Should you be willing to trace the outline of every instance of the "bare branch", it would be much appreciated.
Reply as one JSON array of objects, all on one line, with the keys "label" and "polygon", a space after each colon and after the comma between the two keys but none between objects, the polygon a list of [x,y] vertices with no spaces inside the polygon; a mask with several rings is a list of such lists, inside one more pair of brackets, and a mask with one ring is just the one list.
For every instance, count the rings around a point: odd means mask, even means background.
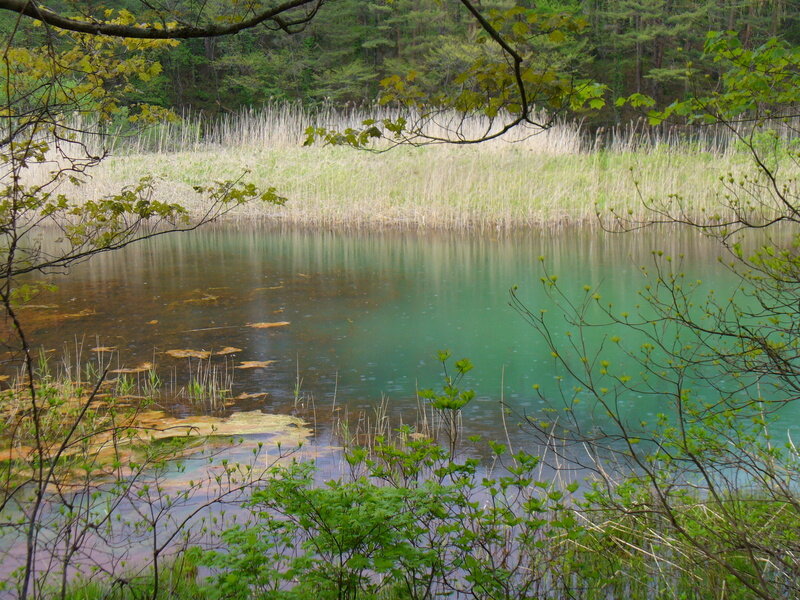
[{"label": "bare branch", "polygon": [[126,25],[95,20],[82,20],[65,16],[55,11],[39,5],[35,0],[0,0],[0,9],[12,12],[32,18],[59,29],[87,34],[138,39],[186,39],[227,36],[273,20],[281,28],[283,23],[280,17],[286,13],[302,7],[309,7],[309,11],[306,15],[291,20],[291,24],[304,23],[312,18],[324,0],[289,0],[269,9],[265,10],[237,23],[222,24],[187,25],[170,28],[141,25]]}]

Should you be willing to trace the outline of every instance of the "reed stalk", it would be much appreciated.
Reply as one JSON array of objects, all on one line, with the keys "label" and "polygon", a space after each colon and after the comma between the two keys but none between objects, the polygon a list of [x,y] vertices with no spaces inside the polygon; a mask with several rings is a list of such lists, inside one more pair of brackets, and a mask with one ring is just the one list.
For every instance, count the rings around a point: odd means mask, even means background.
[{"label": "reed stalk", "polygon": [[[518,129],[508,137],[478,145],[439,145],[395,148],[387,152],[365,152],[342,147],[302,146],[305,128],[313,124],[335,129],[357,126],[367,116],[378,119],[398,116],[388,109],[336,111],[330,108],[311,112],[292,105],[275,105],[209,120],[188,116],[178,122],[166,122],[129,137],[117,130],[91,142],[108,148],[112,155],[93,171],[91,181],[73,193],[88,197],[113,192],[149,173],[157,178],[157,199],[184,204],[199,213],[205,205],[192,188],[216,180],[244,178],[262,187],[274,187],[290,200],[285,207],[247,205],[229,215],[241,219],[272,219],[291,224],[315,226],[390,227],[449,229],[510,229],[529,226],[598,225],[597,213],[606,214],[612,209],[635,218],[648,216],[642,201],[674,198],[688,214],[726,214],[720,177],[739,177],[752,171],[750,158],[730,133],[720,129],[646,128],[641,122],[614,129],[591,131],[579,122],[560,121],[548,130]],[[466,121],[467,134],[477,135],[490,126],[478,117]],[[28,176],[34,180],[53,167],[45,164],[32,168]],[[446,128],[447,123],[430,125],[434,134]],[[787,177],[798,167],[787,163]]]}]

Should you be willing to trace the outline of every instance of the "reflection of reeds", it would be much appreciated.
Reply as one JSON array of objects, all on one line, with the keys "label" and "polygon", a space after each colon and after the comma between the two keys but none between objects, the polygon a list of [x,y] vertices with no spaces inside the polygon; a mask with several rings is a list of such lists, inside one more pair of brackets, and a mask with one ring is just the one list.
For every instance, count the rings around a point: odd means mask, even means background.
[{"label": "reflection of reeds", "polygon": [[[297,107],[275,106],[209,121],[193,119],[160,125],[134,138],[107,139],[117,157],[104,161],[81,192],[111,192],[149,172],[159,178],[158,195],[160,200],[181,202],[198,210],[203,207],[191,186],[206,183],[211,179],[237,179],[248,169],[247,180],[263,187],[274,186],[291,201],[284,207],[247,205],[234,213],[241,217],[277,217],[286,222],[320,225],[435,227],[458,229],[596,223],[595,210],[644,215],[643,199],[669,200],[674,211],[725,215],[719,177],[747,173],[751,165],[747,154],[738,150],[728,134],[711,130],[646,129],[640,125],[610,131],[590,132],[577,123],[561,122],[536,135],[520,129],[512,138],[473,146],[449,146],[405,147],[378,154],[322,146],[302,147],[303,131],[310,123],[339,129],[357,125],[369,113],[305,112]],[[477,133],[487,126],[477,118],[468,125]],[[786,176],[796,172],[796,166],[786,165]],[[376,108],[378,118],[392,115]]]}]

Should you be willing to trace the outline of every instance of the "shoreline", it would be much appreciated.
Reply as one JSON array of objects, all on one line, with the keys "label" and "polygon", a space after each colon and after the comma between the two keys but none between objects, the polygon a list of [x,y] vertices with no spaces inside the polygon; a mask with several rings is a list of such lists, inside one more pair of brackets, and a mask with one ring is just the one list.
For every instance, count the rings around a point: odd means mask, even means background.
[{"label": "shoreline", "polygon": [[[685,142],[678,136],[642,140],[632,132],[611,144],[591,143],[578,123],[560,123],[535,135],[468,146],[438,145],[414,147],[402,145],[385,152],[362,151],[344,147],[302,146],[304,126],[315,120],[309,115],[276,110],[259,113],[243,113],[212,127],[189,122],[157,125],[133,137],[118,136],[101,139],[112,154],[88,174],[84,186],[64,185],[60,187],[72,198],[95,198],[115,193],[146,175],[154,177],[157,199],[181,204],[197,215],[207,206],[192,188],[221,180],[242,180],[289,198],[285,207],[247,205],[230,211],[223,220],[269,219],[294,226],[339,227],[350,229],[392,229],[506,231],[522,229],[562,229],[573,226],[601,229],[596,212],[611,216],[611,209],[635,221],[653,218],[645,203],[658,210],[701,218],[733,215],[725,194],[747,195],[746,187],[726,186],[727,180],[742,181],[754,172],[750,157],[730,140],[704,144]],[[30,167],[26,178],[33,183],[43,181],[58,160]],[[357,122],[363,115],[332,115],[323,124],[340,130]],[[788,163],[782,167],[785,178],[800,175],[800,167]]]},{"label": "shoreline", "polygon": [[459,148],[395,149],[385,154],[371,154],[343,148],[286,148],[262,149],[240,148],[159,154],[124,155],[107,159],[80,192],[95,196],[112,193],[147,173],[155,177],[157,198],[182,204],[195,214],[201,213],[204,205],[192,188],[216,180],[243,178],[261,188],[275,187],[278,194],[289,198],[284,207],[248,205],[231,210],[224,219],[272,219],[286,224],[325,227],[455,230],[508,230],[532,228],[561,229],[568,226],[600,228],[597,212],[611,216],[611,209],[634,220],[647,220],[649,212],[643,205],[647,201],[662,209],[669,205],[698,217],[708,214],[727,215],[720,178],[732,173],[743,176],[750,165],[739,155],[717,157],[673,149],[643,153],[536,154],[512,147],[485,152]]}]

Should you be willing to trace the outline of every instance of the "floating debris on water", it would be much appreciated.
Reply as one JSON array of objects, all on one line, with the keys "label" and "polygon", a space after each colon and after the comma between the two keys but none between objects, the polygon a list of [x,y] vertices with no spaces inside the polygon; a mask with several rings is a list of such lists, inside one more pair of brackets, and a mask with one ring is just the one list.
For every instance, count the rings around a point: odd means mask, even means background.
[{"label": "floating debris on water", "polygon": [[20,306],[19,305],[18,310],[26,310],[31,309],[42,310],[57,309],[59,305],[47,304],[43,304],[39,305],[33,304],[24,304]]},{"label": "floating debris on water", "polygon": [[[220,295],[204,290],[197,289],[190,292],[190,297],[180,300],[176,300],[168,304],[167,307],[170,311],[186,305],[202,305],[215,304],[220,301]],[[226,289],[228,288],[209,288],[215,290]]]},{"label": "floating debris on water", "polygon": [[137,425],[147,431],[144,435],[159,439],[183,436],[229,436],[255,434],[276,434],[285,433],[289,430],[301,430],[303,436],[311,434],[305,422],[296,417],[283,414],[266,414],[258,410],[232,413],[228,418],[208,416],[196,416],[180,418],[172,417],[160,410],[142,411],[137,420]]},{"label": "floating debris on water", "polygon": [[90,308],[86,308],[76,313],[66,313],[55,315],[53,315],[57,318],[69,319],[76,318],[80,318],[97,314],[97,310]]},{"label": "floating debris on water", "polygon": [[186,304],[197,304],[214,303],[219,300],[219,296],[210,294],[206,294],[199,298],[192,298],[181,301]]},{"label": "floating debris on water", "polygon": [[132,374],[145,372],[149,371],[153,368],[153,364],[149,362],[146,362],[136,367],[130,368],[121,368],[108,371],[111,373],[124,374]]},{"label": "floating debris on water", "polygon": [[266,397],[270,394],[265,392],[253,393],[242,392],[237,396],[231,399],[236,400],[245,400],[256,399]]},{"label": "floating debris on water", "polygon": [[174,358],[187,358],[208,359],[211,355],[210,351],[203,350],[181,349],[173,349],[165,351],[164,353]]},{"label": "floating debris on water", "polygon": [[213,355],[219,356],[232,354],[243,351],[241,350],[243,349],[229,346],[223,348],[219,351],[213,352]]},{"label": "floating debris on water", "polygon": [[261,329],[278,327],[287,326],[291,323],[287,321],[281,321],[279,322],[270,322],[248,323],[246,326],[248,327]]},{"label": "floating debris on water", "polygon": [[[232,413],[228,418],[205,416],[174,417],[161,410],[143,410],[127,415],[118,416],[119,420],[115,427],[105,427],[85,438],[95,466],[99,467],[106,459],[117,460],[121,457],[134,457],[136,450],[135,445],[148,440],[176,438],[196,438],[196,443],[184,449],[190,453],[200,450],[202,446],[217,443],[226,443],[222,438],[249,435],[270,435],[268,443],[286,448],[297,448],[313,433],[306,422],[296,417],[284,414],[265,414],[258,410]],[[3,456],[8,459],[28,459],[36,455],[36,449],[18,443],[11,447],[2,447]],[[75,445],[64,451],[64,457],[73,454],[80,449]]]},{"label": "floating debris on water", "polygon": [[241,369],[245,369],[260,368],[265,367],[277,361],[273,360],[269,360],[265,361],[243,361],[238,365],[234,368]]}]

